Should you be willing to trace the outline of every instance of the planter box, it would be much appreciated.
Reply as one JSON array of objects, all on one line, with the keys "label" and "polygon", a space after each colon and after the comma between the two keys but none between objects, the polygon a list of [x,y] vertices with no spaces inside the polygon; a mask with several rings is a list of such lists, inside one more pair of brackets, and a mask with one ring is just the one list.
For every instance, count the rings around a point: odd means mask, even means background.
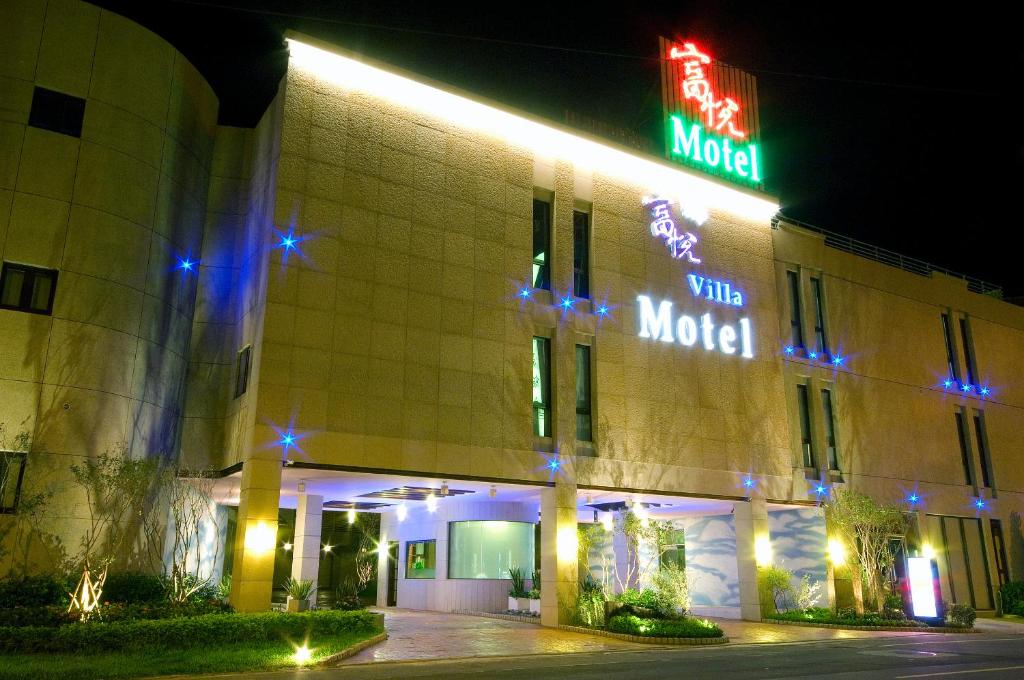
[{"label": "planter box", "polygon": [[516,598],[509,596],[508,599],[508,609],[511,611],[529,611],[530,607],[530,602],[529,598]]},{"label": "planter box", "polygon": [[540,605],[541,601],[538,597],[537,599],[529,599],[529,611],[534,614],[539,615],[540,613]]},{"label": "planter box", "polygon": [[301,612],[309,610],[309,600],[297,600],[288,596],[286,607],[286,611],[291,612]]}]

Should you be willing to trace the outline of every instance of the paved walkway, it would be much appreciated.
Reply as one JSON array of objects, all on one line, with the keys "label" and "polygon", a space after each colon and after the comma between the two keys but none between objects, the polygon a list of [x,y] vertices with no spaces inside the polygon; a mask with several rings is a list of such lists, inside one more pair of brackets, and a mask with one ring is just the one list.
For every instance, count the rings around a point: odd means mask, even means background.
[{"label": "paved walkway", "polygon": [[[464,615],[389,608],[385,610],[385,626],[390,638],[344,661],[341,665],[454,658],[644,650],[658,646],[634,643],[610,638],[563,631],[534,624]],[[782,643],[922,636],[930,637],[942,634],[928,633],[842,630],[760,623],[723,619],[715,619],[733,644]]]}]

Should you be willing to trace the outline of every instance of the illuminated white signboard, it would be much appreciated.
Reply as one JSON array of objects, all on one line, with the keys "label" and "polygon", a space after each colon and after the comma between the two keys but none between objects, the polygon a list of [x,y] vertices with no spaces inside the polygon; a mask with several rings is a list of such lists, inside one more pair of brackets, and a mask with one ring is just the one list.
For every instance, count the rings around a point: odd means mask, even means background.
[{"label": "illuminated white signboard", "polygon": [[934,618],[938,616],[936,604],[932,565],[932,561],[928,558],[922,557],[911,557],[907,559],[908,574],[912,602],[913,616],[923,618]]},{"label": "illuminated white signboard", "polygon": [[650,297],[641,294],[637,297],[638,305],[639,337],[658,340],[669,343],[678,343],[687,347],[692,347],[699,342],[705,351],[717,351],[729,355],[738,354],[746,358],[753,358],[752,332],[749,318],[738,319],[738,328],[730,324],[717,324],[710,312],[702,314],[699,319],[683,314],[674,319],[672,312],[673,302],[666,300],[661,301],[656,310]]}]

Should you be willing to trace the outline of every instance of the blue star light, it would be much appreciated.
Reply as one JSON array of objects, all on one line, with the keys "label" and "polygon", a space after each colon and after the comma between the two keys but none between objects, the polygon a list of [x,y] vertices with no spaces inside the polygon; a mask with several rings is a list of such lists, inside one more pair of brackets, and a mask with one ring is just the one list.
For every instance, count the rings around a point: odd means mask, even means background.
[{"label": "blue star light", "polygon": [[557,472],[560,468],[561,463],[558,458],[551,458],[546,462],[546,467],[553,472]]},{"label": "blue star light", "polygon": [[911,505],[916,505],[920,500],[920,496],[916,493],[911,493],[907,498],[907,502]]},{"label": "blue star light", "polygon": [[818,355],[819,354],[815,351],[810,351],[808,354],[808,358],[812,360],[813,360],[817,359]]},{"label": "blue star light", "polygon": [[756,482],[752,477],[748,476],[742,482],[744,488],[751,489],[755,486]]},{"label": "blue star light", "polygon": [[518,291],[518,296],[523,299],[529,299],[532,295],[532,290],[528,287],[525,286]]},{"label": "blue star light", "polygon": [[962,384],[961,389],[964,393],[968,393],[972,391],[973,390],[973,386],[971,384],[966,383]]},{"label": "blue star light", "polygon": [[575,303],[574,297],[568,296],[564,296],[559,304],[560,307],[567,311],[572,309]]},{"label": "blue star light", "polygon": [[832,360],[832,364],[837,367],[840,367],[844,363],[845,359],[842,355],[837,353],[833,356]]},{"label": "blue star light", "polygon": [[987,386],[982,386],[979,391],[982,396],[985,397],[989,396],[991,392],[991,389]]},{"label": "blue star light", "polygon": [[299,239],[296,238],[293,231],[290,231],[286,234],[279,234],[280,241],[277,247],[283,248],[286,251],[296,250]]},{"label": "blue star light", "polygon": [[296,437],[293,431],[290,429],[281,434],[281,439],[280,437],[279,443],[284,449],[286,451],[291,447],[295,446]]},{"label": "blue star light", "polygon": [[823,483],[819,482],[814,488],[814,492],[819,499],[823,496],[828,495],[828,487]]},{"label": "blue star light", "polygon": [[192,261],[188,256],[184,258],[179,258],[178,263],[178,268],[186,272],[191,272],[194,268],[197,263],[196,261]]},{"label": "blue star light", "polygon": [[984,499],[979,497],[973,503],[975,507],[979,510],[984,510],[986,506],[986,503]]},{"label": "blue star light", "polygon": [[784,353],[787,355],[793,355],[795,351],[795,347],[791,345],[789,345],[784,348]]},{"label": "blue star light", "polygon": [[947,389],[951,388],[953,386],[954,382],[951,378],[946,378],[942,383],[944,388]]},{"label": "blue star light", "polygon": [[598,315],[603,317],[608,315],[610,309],[604,303],[598,307],[597,312]]}]

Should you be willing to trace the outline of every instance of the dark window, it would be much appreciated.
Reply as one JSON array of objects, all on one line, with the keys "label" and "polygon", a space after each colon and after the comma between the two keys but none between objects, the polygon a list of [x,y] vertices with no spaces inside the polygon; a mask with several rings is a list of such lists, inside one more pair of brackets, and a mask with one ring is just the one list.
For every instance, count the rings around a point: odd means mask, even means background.
[{"label": "dark window", "polygon": [[551,202],[534,198],[533,203],[533,287],[541,289],[550,290],[550,256],[551,234]]},{"label": "dark window", "polygon": [[0,451],[0,513],[14,513],[17,509],[25,467],[26,455],[22,452]]},{"label": "dark window", "polygon": [[970,332],[967,320],[964,318],[960,318],[959,323],[965,359],[965,365],[968,384],[974,385],[977,373],[975,364]]},{"label": "dark window", "polygon": [[86,100],[81,98],[35,86],[28,125],[76,137],[81,136]]},{"label": "dark window", "polygon": [[836,439],[832,393],[830,389],[822,389],[821,393],[826,433],[827,459],[828,465],[830,470],[840,470],[839,466]]},{"label": "dark window", "polygon": [[955,413],[958,441],[960,447],[965,483],[972,486],[974,485],[974,480],[971,465],[964,414],[959,410]]},{"label": "dark window", "polygon": [[995,563],[998,582],[1000,587],[1009,582],[1009,575],[1007,567],[1007,558],[1003,534],[1001,526],[1001,521],[997,519],[990,519],[990,525],[993,544],[993,550],[995,557]]},{"label": "dark window", "polygon": [[576,345],[576,438],[580,441],[592,441],[592,411],[591,388],[591,360],[590,347],[585,345]]},{"label": "dark window", "polygon": [[590,271],[589,252],[590,228],[590,213],[575,210],[573,214],[574,238],[574,284],[573,293],[576,297],[589,298]]},{"label": "dark window", "polygon": [[58,273],[57,271],[4,262],[2,272],[0,272],[0,308],[50,315],[52,311]]},{"label": "dark window", "polygon": [[411,541],[406,543],[406,569],[405,578],[410,579],[435,579],[436,559],[436,540],[421,540],[419,541]]},{"label": "dark window", "polygon": [[235,392],[236,398],[242,395],[246,392],[250,373],[251,357],[251,346],[247,346],[238,352]]},{"label": "dark window", "polygon": [[952,332],[949,315],[945,313],[941,315],[947,358],[947,363],[949,378],[955,381],[959,381],[959,375],[953,347]]},{"label": "dark window", "polygon": [[550,339],[541,337],[533,337],[533,344],[533,425],[534,435],[542,437],[551,437],[550,372]]},{"label": "dark window", "polygon": [[815,338],[817,345],[817,351],[825,353],[829,353],[828,343],[826,335],[824,315],[824,306],[820,281],[818,278],[811,278],[810,281],[815,308]]},{"label": "dark window", "polygon": [[798,348],[804,348],[804,339],[802,322],[801,301],[799,286],[799,277],[796,271],[787,271],[787,277],[790,295],[791,337],[790,341],[793,347]]},{"label": "dark window", "polygon": [[809,404],[809,395],[807,385],[801,384],[797,385],[799,417],[800,421],[801,441],[801,445],[803,464],[805,468],[815,468],[811,418]]},{"label": "dark window", "polygon": [[974,417],[974,421],[976,437],[979,455],[982,481],[984,487],[991,488],[992,482],[993,472],[991,468],[991,460],[987,446],[987,437],[984,428],[984,420],[982,412],[975,410]]}]

